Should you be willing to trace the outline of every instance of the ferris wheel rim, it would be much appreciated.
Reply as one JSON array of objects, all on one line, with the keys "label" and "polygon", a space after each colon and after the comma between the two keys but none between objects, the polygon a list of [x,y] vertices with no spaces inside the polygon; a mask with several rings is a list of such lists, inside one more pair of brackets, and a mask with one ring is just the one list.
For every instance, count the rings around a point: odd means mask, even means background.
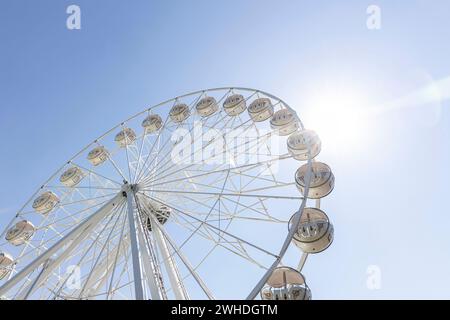
[{"label": "ferris wheel rim", "polygon": [[[274,95],[261,90],[243,87],[215,87],[217,88],[212,88],[194,91],[163,101],[137,113],[116,125],[82,148],[73,156],[54,172],[36,191],[25,203],[22,208],[18,210],[16,214],[0,236],[1,238],[5,234],[9,227],[25,208],[41,190],[67,166],[74,162],[72,161],[81,155],[92,146],[97,144],[104,138],[109,135],[117,129],[134,119],[146,113],[150,112],[156,108],[187,97],[210,92],[223,91],[227,90],[229,92],[236,90],[248,92],[259,93],[277,101],[283,105],[286,108],[294,112],[296,118],[299,122],[300,128],[304,129],[303,124],[294,109],[289,106],[286,102]],[[254,299],[275,267],[279,264],[288,248],[300,221],[298,221],[292,224],[292,230],[289,230],[278,256],[271,266],[264,275],[248,296],[247,299]],[[302,200],[299,209],[297,213],[301,213],[305,207],[311,179],[310,171],[313,162],[312,158],[307,160],[309,174],[306,178],[305,195]]]}]

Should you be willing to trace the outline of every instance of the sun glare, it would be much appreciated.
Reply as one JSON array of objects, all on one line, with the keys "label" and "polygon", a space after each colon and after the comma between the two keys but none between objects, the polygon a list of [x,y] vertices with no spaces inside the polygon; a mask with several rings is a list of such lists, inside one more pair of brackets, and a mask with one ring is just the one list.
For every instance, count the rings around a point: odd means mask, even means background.
[{"label": "sun glare", "polygon": [[366,105],[364,98],[360,93],[349,90],[332,90],[318,93],[306,99],[305,112],[302,112],[302,118],[304,121],[305,127],[314,129],[318,134],[323,142],[334,149],[344,150],[348,147],[354,147],[362,143],[367,136],[368,126],[367,117],[364,112]]}]

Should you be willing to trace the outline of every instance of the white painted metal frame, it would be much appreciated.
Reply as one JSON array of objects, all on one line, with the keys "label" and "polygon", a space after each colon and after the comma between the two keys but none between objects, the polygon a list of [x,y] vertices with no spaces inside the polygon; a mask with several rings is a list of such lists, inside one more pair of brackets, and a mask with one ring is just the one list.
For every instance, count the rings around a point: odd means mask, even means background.
[{"label": "white painted metal frame", "polygon": [[[33,294],[50,278],[59,279],[56,285],[60,295],[65,281],[54,272],[68,259],[77,256],[79,246],[87,242],[91,245],[81,250],[84,265],[94,266],[83,280],[88,293],[84,296],[84,288],[77,292],[78,298],[94,298],[101,295],[111,299],[114,295],[125,297],[127,287],[131,290],[129,295],[139,300],[151,297],[156,300],[167,298],[168,284],[176,299],[190,299],[184,283],[185,278],[191,275],[207,297],[213,300],[214,296],[196,270],[200,265],[193,266],[184,252],[184,247],[194,234],[258,266],[263,266],[246,252],[243,246],[252,247],[274,258],[272,263],[247,297],[252,300],[256,297],[274,268],[279,265],[288,248],[299,221],[294,221],[279,251],[274,253],[228,231],[232,221],[239,220],[260,222],[287,223],[269,214],[264,202],[272,199],[299,202],[298,211],[302,212],[307,202],[307,197],[276,194],[276,189],[294,185],[280,180],[273,175],[269,178],[264,178],[259,174],[253,174],[252,169],[265,168],[270,171],[272,163],[290,159],[288,154],[275,155],[269,160],[232,167],[217,166],[214,170],[204,170],[201,164],[187,165],[177,169],[168,158],[171,147],[167,136],[171,131],[184,126],[192,133],[193,121],[182,124],[172,124],[167,115],[162,129],[152,136],[138,135],[135,144],[126,145],[125,149],[112,148],[107,162],[115,176],[111,176],[97,168],[90,168],[79,159],[92,147],[102,145],[116,130],[125,128],[129,123],[166,105],[173,105],[187,98],[193,98],[190,104],[191,114],[195,113],[195,104],[203,96],[217,92],[221,93],[218,104],[237,89],[248,93],[246,100],[262,95],[276,101],[276,105],[291,109],[282,99],[261,91],[244,88],[216,88],[192,93],[168,100],[150,108],[130,118],[113,128],[84,148],[49,178],[22,208],[1,234],[1,238],[16,219],[35,213],[26,209],[41,190],[60,190],[61,196],[57,210],[63,214],[44,217],[37,228],[43,232],[38,243],[28,242],[21,251],[17,263],[28,260],[28,264],[11,273],[9,280],[0,286],[0,296],[17,287],[18,292],[11,297],[18,299],[35,298]],[[139,215],[141,204],[136,194],[143,195],[173,208],[173,223],[190,232],[191,236],[179,244],[172,238],[167,228],[151,215],[153,230],[149,233]],[[54,180],[66,167],[76,165],[86,173],[89,184],[68,189],[55,184]],[[233,118],[227,117],[220,112],[209,126],[221,130],[233,128],[257,129],[255,124],[238,116]],[[111,227],[103,220],[116,211],[121,214],[120,206],[126,209],[122,220],[118,217]],[[173,203],[167,203],[167,198],[180,204],[187,202],[196,206],[195,213]],[[176,260],[180,260],[189,273],[185,276],[181,275]],[[255,181],[271,184],[260,188],[248,187]],[[305,193],[308,194],[312,161],[308,160],[309,171]],[[306,262],[307,254],[302,255],[297,269],[301,270]],[[166,283],[160,268],[163,264],[169,279]],[[239,188],[234,184],[237,178],[246,182]],[[257,206],[246,203],[242,199],[254,200]],[[255,216],[244,216],[245,212],[253,212]],[[120,161],[120,152],[125,153],[126,157]],[[107,228],[109,232],[101,233],[101,228]],[[205,256],[201,263],[207,259],[212,251]],[[40,266],[42,271],[33,276]],[[114,239],[110,248],[109,239]],[[180,189],[171,188],[179,184]],[[303,124],[297,119],[302,129]],[[219,226],[213,225],[218,220]]]}]

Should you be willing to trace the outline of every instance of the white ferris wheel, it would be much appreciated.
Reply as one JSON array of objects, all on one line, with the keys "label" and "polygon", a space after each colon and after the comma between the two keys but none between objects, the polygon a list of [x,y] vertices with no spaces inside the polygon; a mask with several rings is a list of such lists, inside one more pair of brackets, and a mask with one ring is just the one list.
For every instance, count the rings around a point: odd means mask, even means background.
[{"label": "white ferris wheel", "polygon": [[[162,102],[124,121],[85,147],[53,174],[22,207],[0,234],[0,298],[5,299],[155,299],[237,299],[290,300],[311,299],[311,292],[301,272],[308,255],[324,251],[333,241],[333,227],[325,213],[320,208],[320,199],[328,195],[334,187],[334,177],[330,167],[316,159],[321,149],[320,140],[314,131],[305,129],[295,111],[279,98],[258,90],[243,88],[216,88],[191,93]],[[283,258],[288,250],[297,250],[298,265],[290,266],[284,263]]]}]

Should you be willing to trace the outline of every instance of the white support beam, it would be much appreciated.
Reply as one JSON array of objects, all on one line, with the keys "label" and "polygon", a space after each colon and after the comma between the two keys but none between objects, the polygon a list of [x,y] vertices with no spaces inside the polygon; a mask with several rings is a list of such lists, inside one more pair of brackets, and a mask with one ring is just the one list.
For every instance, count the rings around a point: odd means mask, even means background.
[{"label": "white support beam", "polygon": [[140,247],[140,251],[142,255],[143,268],[145,273],[145,277],[150,293],[152,300],[161,300],[161,296],[156,278],[157,274],[156,267],[154,263],[150,257],[149,249],[146,244],[144,232],[142,224],[138,224],[138,235]]},{"label": "white support beam", "polygon": [[163,237],[165,241],[167,241],[179,257],[183,263],[189,271],[198,284],[210,300],[214,300],[214,297],[209,289],[193,267],[187,259],[182,253],[180,249],[176,244],[170,237],[162,225],[158,222],[156,218],[152,217],[153,225],[156,225],[158,230]]},{"label": "white support beam", "polygon": [[126,192],[127,200],[128,219],[132,258],[133,268],[133,272],[135,292],[135,300],[144,300],[144,295],[142,281],[142,276],[138,244],[136,231],[135,206],[134,192],[130,186]]},{"label": "white support beam", "polygon": [[152,232],[156,241],[159,250],[162,256],[166,271],[167,271],[170,283],[175,296],[175,299],[180,300],[185,300],[189,299],[187,293],[184,288],[182,280],[173,257],[170,253],[168,246],[161,232],[158,227],[153,227]]}]

